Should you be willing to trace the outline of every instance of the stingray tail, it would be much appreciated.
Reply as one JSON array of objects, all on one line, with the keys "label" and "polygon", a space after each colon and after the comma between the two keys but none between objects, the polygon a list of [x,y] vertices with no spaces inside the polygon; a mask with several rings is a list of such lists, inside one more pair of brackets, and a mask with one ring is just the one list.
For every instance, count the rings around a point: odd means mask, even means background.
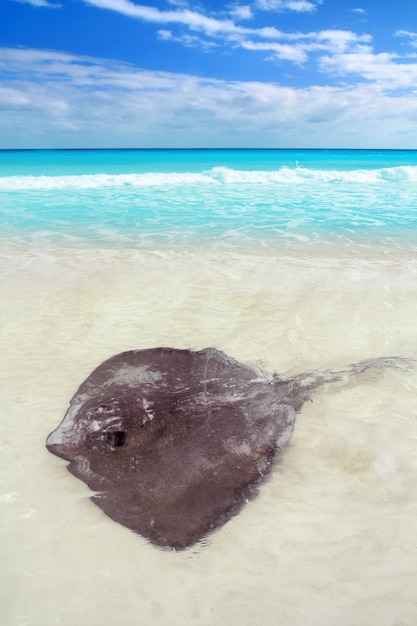
[{"label": "stingray tail", "polygon": [[307,392],[323,384],[344,381],[354,375],[360,374],[369,369],[377,369],[396,368],[406,370],[412,369],[412,365],[416,360],[412,358],[398,357],[378,357],[361,361],[347,366],[339,370],[327,370],[323,372],[313,372],[299,375],[291,379],[291,382]]}]

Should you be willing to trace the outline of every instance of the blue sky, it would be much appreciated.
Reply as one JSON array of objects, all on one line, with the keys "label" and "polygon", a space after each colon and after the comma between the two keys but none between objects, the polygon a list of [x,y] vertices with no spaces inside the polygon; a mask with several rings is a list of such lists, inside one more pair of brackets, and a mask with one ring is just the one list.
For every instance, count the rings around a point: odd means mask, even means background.
[{"label": "blue sky", "polygon": [[72,147],[282,147],[417,148],[417,0],[264,0],[221,2],[214,0],[150,0],[146,5],[129,0],[0,0],[0,148]]}]

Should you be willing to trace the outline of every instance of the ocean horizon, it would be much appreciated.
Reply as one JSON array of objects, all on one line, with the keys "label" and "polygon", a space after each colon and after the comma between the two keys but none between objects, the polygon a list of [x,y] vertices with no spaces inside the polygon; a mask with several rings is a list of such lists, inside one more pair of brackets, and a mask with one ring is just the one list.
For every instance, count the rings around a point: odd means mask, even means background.
[{"label": "ocean horizon", "polygon": [[294,433],[256,496],[237,516],[193,547],[181,552],[162,550],[108,518],[90,502],[91,491],[44,448],[47,435],[58,426],[77,388],[103,360],[127,350],[166,346],[194,350],[213,347],[259,370],[287,376],[333,369],[376,357],[417,358],[417,150],[341,149],[79,149],[0,150],[0,219],[2,394],[1,488],[4,609],[10,625],[134,624],[138,619],[148,626],[276,625],[277,621],[294,626],[411,625],[417,620],[415,543],[417,447],[417,368],[386,369],[318,388],[297,416]]}]

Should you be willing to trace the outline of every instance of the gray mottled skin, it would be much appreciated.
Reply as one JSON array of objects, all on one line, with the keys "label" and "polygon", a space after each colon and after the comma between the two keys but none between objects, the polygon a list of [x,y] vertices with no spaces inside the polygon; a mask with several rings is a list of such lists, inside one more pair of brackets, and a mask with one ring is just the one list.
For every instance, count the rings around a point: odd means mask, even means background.
[{"label": "gray mottled skin", "polygon": [[291,436],[296,414],[309,397],[309,391],[325,383],[337,381],[370,368],[383,368],[404,363],[400,358],[386,358],[363,361],[336,372],[304,374],[286,380],[254,370],[211,348],[197,352],[167,348],[135,350],[114,356],[95,369],[77,391],[61,424],[49,436],[46,444],[49,451],[70,462],[68,469],[96,492],[92,499],[109,517],[146,537],[154,544],[180,549],[189,546],[236,514],[271,467],[274,457]]}]

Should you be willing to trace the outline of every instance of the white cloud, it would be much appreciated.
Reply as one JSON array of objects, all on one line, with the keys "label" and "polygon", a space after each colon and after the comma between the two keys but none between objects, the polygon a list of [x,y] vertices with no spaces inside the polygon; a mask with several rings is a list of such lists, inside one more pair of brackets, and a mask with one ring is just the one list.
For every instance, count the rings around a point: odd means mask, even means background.
[{"label": "white cloud", "polygon": [[187,0],[167,0],[168,4],[170,4],[174,6],[184,8],[188,8],[188,4]]},{"label": "white cloud", "polygon": [[[212,17],[187,9],[183,9],[171,11],[162,11],[155,7],[135,4],[127,0],[84,0],[85,3],[104,9],[111,10],[139,20],[161,24],[177,24],[188,27],[192,30],[202,32],[211,37],[231,37],[234,41],[238,36],[255,35],[262,37],[277,38],[286,35],[274,27],[256,28],[249,28],[236,25],[232,19],[220,19]],[[249,18],[250,7],[235,7],[241,17]],[[303,38],[303,34],[294,36]]]},{"label": "white cloud", "polygon": [[[128,0],[84,0],[85,3],[104,9],[115,11],[130,17],[151,22],[164,23],[174,22],[183,24],[194,29],[201,29],[208,33],[217,32],[229,32],[237,27],[232,22],[205,16],[204,14],[189,9],[180,1],[170,1],[179,10],[165,11],[153,6],[137,4]],[[284,11],[307,12],[313,11],[323,0],[256,0],[256,7],[265,11]],[[251,6],[235,4],[229,10],[230,15],[238,19],[249,19],[253,16]]]},{"label": "white cloud", "polygon": [[351,47],[361,46],[362,44],[370,42],[372,38],[369,34],[358,35],[352,31],[340,30],[325,30],[318,32],[315,36],[318,42],[323,42],[335,53],[344,51]]},{"label": "white cloud", "polygon": [[[184,74],[144,71],[120,62],[73,55],[54,51],[0,48],[0,68],[2,80],[0,91],[0,127],[1,147],[181,147],[271,147],[275,146],[348,147],[413,147],[417,129],[417,107],[413,92],[396,94],[383,90],[379,84],[360,84],[343,87],[313,86],[298,89],[269,83],[204,79]],[[391,65],[392,59],[379,59],[380,66]]]},{"label": "white cloud", "polygon": [[[330,30],[302,33],[285,33],[272,26],[254,28],[238,25],[231,19],[220,19],[182,8],[178,10],[162,11],[155,7],[135,4],[128,0],[83,0],[87,3],[103,9],[113,10],[133,18],[162,25],[182,26],[188,28],[192,33],[176,32],[171,29],[158,29],[159,38],[166,41],[174,41],[183,45],[208,49],[216,45],[230,46],[256,52],[268,52],[267,60],[276,59],[302,64],[308,60],[311,53],[327,53],[331,55],[347,52],[354,52],[357,47],[372,40],[368,34],[361,35],[345,30]],[[260,0],[265,8],[273,9],[294,7],[294,2],[287,0]],[[251,14],[248,5],[233,5],[229,10],[229,15],[237,13],[240,18],[249,19]],[[304,0],[301,4],[306,8]]]},{"label": "white cloud", "polygon": [[286,11],[286,10],[298,12],[309,12],[314,10],[318,7],[316,6],[321,3],[321,0],[317,0],[314,2],[310,0],[257,0],[256,3],[259,9],[266,11]]},{"label": "white cloud", "polygon": [[195,12],[188,9],[184,9],[169,11],[162,11],[155,7],[135,4],[127,0],[83,0],[88,4],[104,9],[112,10],[130,17],[150,22],[161,24],[173,23],[180,24],[187,26],[191,29],[205,32],[208,35],[214,35],[222,33],[238,33],[241,31],[240,27],[236,26],[232,20],[222,20],[205,16],[201,13]]},{"label": "white cloud", "polygon": [[13,1],[27,4],[26,3],[36,7],[56,8],[60,8],[62,6],[61,5],[57,3],[52,3],[48,1],[50,0],[15,0]]},{"label": "white cloud", "polygon": [[248,5],[234,5],[230,7],[229,12],[230,16],[238,20],[245,20],[252,19],[253,15],[251,7]]},{"label": "white cloud", "polygon": [[357,13],[363,15],[364,15],[368,12],[365,9],[361,8],[355,8],[351,10],[353,13]]},{"label": "white cloud", "polygon": [[243,49],[254,51],[267,51],[273,53],[273,56],[281,60],[288,60],[297,63],[304,63],[308,57],[302,45],[293,45],[274,42],[254,42],[250,40],[242,40],[240,45]]},{"label": "white cloud", "polygon": [[412,31],[404,30],[400,30],[395,33],[396,37],[397,36],[406,38],[409,42],[409,44],[413,47],[417,47],[417,33]]},{"label": "white cloud", "polygon": [[413,89],[417,83],[417,63],[401,63],[396,60],[398,55],[386,53],[380,53],[376,54],[372,52],[371,48],[364,46],[362,49],[352,53],[346,53],[336,54],[332,57],[324,56],[320,59],[320,66],[323,71],[340,76],[351,74],[359,76],[373,83],[377,84],[380,88],[388,91],[398,89],[410,88]]},{"label": "white cloud", "polygon": [[196,35],[187,34],[187,33],[177,36],[172,33],[172,31],[165,29],[159,29],[158,32],[158,36],[160,40],[167,41],[174,41],[182,44],[187,47],[197,47],[201,49],[208,49],[216,47],[216,43],[211,40],[207,40],[203,39]]},{"label": "white cloud", "polygon": [[268,28],[267,32],[256,31],[257,36],[262,35],[266,38],[273,39],[274,33],[276,38],[280,38],[283,42],[271,41],[255,41],[245,38],[240,38],[240,46],[246,50],[271,52],[275,59],[291,61],[298,64],[303,64],[309,59],[309,53],[318,53],[321,55],[331,53],[331,58],[339,58],[342,53],[353,51],[361,50],[364,44],[370,40],[370,35],[357,35],[350,31],[333,30],[305,33],[284,33],[280,32],[270,33]]}]

